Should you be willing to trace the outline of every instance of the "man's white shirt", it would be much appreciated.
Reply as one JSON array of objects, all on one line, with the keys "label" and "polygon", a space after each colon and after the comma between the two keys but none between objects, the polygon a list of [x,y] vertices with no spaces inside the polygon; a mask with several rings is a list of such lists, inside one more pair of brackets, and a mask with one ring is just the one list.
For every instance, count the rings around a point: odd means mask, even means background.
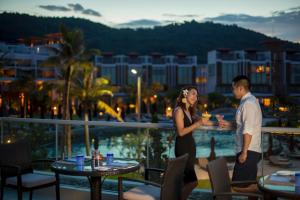
[{"label": "man's white shirt", "polygon": [[247,133],[248,134],[252,135],[252,137],[248,150],[254,151],[257,152],[261,153],[261,134],[262,118],[262,114],[260,106],[258,101],[255,96],[253,96],[249,91],[247,94],[242,97],[240,104],[237,110],[236,115],[235,117],[237,126],[235,140],[236,138],[236,153],[238,153],[242,151],[243,147],[243,135]]}]

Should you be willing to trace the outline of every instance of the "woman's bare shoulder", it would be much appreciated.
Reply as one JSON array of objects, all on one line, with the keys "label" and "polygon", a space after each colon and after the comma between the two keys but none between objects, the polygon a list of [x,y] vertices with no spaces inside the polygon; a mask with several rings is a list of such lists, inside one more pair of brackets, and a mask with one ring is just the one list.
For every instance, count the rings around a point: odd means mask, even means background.
[{"label": "woman's bare shoulder", "polygon": [[183,114],[183,111],[181,107],[177,107],[175,108],[173,113],[175,114],[173,115],[182,114]]}]

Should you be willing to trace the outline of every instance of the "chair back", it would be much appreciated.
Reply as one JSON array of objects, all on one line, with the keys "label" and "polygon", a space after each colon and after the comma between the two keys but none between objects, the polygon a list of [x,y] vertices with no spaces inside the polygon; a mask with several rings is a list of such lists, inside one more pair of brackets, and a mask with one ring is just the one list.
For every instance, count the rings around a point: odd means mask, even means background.
[{"label": "chair back", "polygon": [[[216,193],[231,192],[231,185],[226,159],[222,157],[208,163],[207,167],[210,181],[213,193],[214,194]],[[221,198],[224,199],[231,199],[231,197],[225,197],[225,196]]]},{"label": "chair back", "polygon": [[[31,162],[32,162],[31,152],[31,148],[30,143],[26,140],[20,140],[14,143],[4,144],[0,144],[0,165],[17,165],[21,167],[22,171],[26,172],[32,170]],[[13,170],[8,170],[2,169],[0,174],[5,174],[6,176],[15,175],[15,173],[11,171]]]},{"label": "chair back", "polygon": [[183,185],[183,180],[184,172],[188,158],[188,154],[185,154],[185,155],[178,157],[174,159],[170,159],[167,164],[167,167],[165,172],[164,175],[161,188],[161,194],[160,199],[163,200],[180,200],[181,196],[181,192]]}]

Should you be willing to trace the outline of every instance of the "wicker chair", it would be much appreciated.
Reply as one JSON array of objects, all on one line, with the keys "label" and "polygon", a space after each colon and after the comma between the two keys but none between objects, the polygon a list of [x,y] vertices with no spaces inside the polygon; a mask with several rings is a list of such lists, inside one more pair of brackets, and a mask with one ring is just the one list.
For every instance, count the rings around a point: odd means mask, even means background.
[{"label": "wicker chair", "polygon": [[4,187],[8,187],[17,189],[18,200],[22,200],[22,192],[29,191],[30,193],[29,199],[32,200],[33,190],[50,186],[56,185],[56,199],[59,200],[59,187],[56,180],[55,176],[51,176],[38,174],[33,172],[33,163],[38,162],[51,162],[47,160],[32,161],[31,154],[31,147],[29,142],[25,140],[22,140],[15,143],[7,144],[0,144],[0,159],[1,181],[1,194],[0,199],[3,200],[4,192]]},{"label": "wicker chair", "polygon": [[[213,197],[214,199],[231,200],[233,196],[246,196],[249,198],[258,198],[263,199],[263,196],[262,196],[257,188],[257,182],[255,181],[237,181],[231,182],[230,179],[227,164],[226,159],[221,157],[208,163],[207,167],[208,169],[209,177],[212,189]],[[243,187],[243,186],[247,186],[248,187]]]},{"label": "wicker chair", "polygon": [[[154,169],[146,169],[145,174],[146,180],[150,170],[158,172],[163,172],[162,182],[163,183],[159,184],[145,180],[146,181],[140,181],[126,178],[122,177],[119,177],[119,200],[141,200],[139,199],[148,200],[181,200],[181,195],[183,184],[183,177],[184,171],[188,157],[188,154],[183,155],[174,159],[169,159],[166,170]],[[123,183],[123,180],[126,180],[142,182],[144,184],[124,192],[122,187]]]}]

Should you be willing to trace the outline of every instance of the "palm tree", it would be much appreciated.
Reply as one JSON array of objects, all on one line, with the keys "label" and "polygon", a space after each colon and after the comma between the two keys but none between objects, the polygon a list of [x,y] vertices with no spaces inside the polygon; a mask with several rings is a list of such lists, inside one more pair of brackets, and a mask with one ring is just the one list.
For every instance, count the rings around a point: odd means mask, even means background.
[{"label": "palm tree", "polygon": [[[94,73],[96,69],[91,62],[81,63],[81,69],[76,72],[71,87],[71,95],[74,96],[81,101],[83,107],[84,115],[84,120],[85,122],[89,121],[89,116],[88,111],[94,103],[98,101],[98,107],[99,107],[107,111],[106,112],[116,118],[120,121],[124,121],[122,119],[115,111],[102,101],[98,100],[100,96],[109,94],[108,95],[113,96],[112,90],[115,88],[108,86],[108,80],[101,78],[94,78]],[[84,128],[84,132],[86,151],[86,155],[89,156],[90,154],[90,143],[89,128],[86,122]]]},{"label": "palm tree", "polygon": [[[159,92],[163,91],[164,87],[160,83],[156,82],[157,83],[152,83],[149,88],[146,83],[143,83],[142,86],[142,95],[141,93],[142,98],[146,105],[147,113],[148,114],[150,114],[150,98],[157,94]],[[129,94],[131,100],[136,99],[137,91],[137,90],[136,86],[132,85],[127,85],[129,86],[123,86],[122,91],[128,94]]]},{"label": "palm tree", "polygon": [[150,98],[154,96],[155,95],[157,95],[157,93],[163,91],[163,85],[159,84],[161,83],[156,82],[154,83],[152,83],[150,87],[146,87],[146,86],[143,88],[142,97],[143,98],[146,105],[147,110],[147,114],[150,114]]},{"label": "palm tree", "polygon": [[[49,58],[44,64],[46,66],[54,66],[59,68],[63,73],[64,86],[63,89],[63,120],[70,120],[70,116],[69,103],[70,95],[71,79],[75,71],[81,68],[81,65],[83,61],[88,59],[92,53],[90,52],[86,52],[85,50],[83,33],[79,30],[73,30],[71,31],[63,26],[61,28],[62,39],[58,47],[49,47],[49,49],[53,51],[55,55]],[[71,156],[72,149],[71,148],[71,129],[70,125],[64,125],[64,136],[62,139],[61,148],[63,148],[66,142],[68,156]]]},{"label": "palm tree", "polygon": [[21,98],[20,107],[20,117],[25,117],[26,115],[26,106],[28,102],[28,100],[30,100],[33,95],[32,95],[36,88],[36,84],[32,77],[28,76],[23,76],[10,83],[9,88],[11,89],[8,91],[13,91]]}]

